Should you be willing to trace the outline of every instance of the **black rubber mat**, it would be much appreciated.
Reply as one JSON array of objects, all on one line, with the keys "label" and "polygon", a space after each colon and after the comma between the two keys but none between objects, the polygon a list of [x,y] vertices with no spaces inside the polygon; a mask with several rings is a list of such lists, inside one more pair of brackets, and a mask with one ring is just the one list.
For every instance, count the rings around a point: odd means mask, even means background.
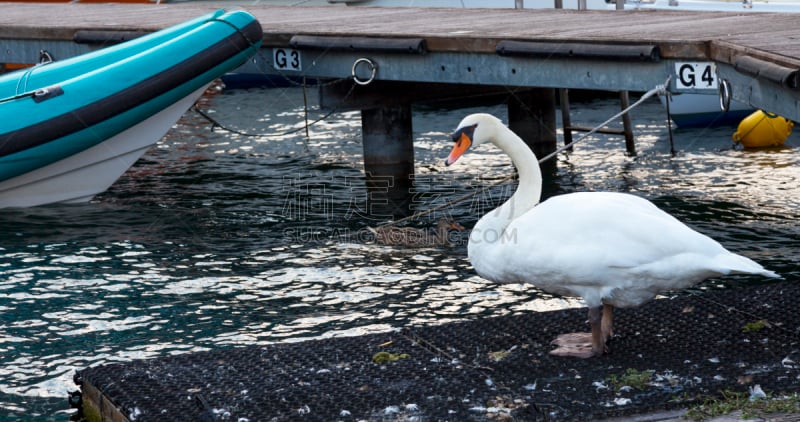
[{"label": "black rubber mat", "polygon": [[771,285],[656,300],[639,309],[616,310],[616,337],[609,343],[610,355],[586,360],[549,356],[550,342],[558,333],[587,329],[585,309],[525,314],[427,327],[411,327],[390,333],[195,353],[84,369],[79,376],[96,387],[126,415],[134,415],[137,421],[190,420],[275,421],[288,420],[358,420],[383,421],[580,420],[629,415],[685,407],[726,390],[746,392],[758,384],[764,391],[775,395],[800,391],[800,311],[797,306],[798,285],[786,282]]}]

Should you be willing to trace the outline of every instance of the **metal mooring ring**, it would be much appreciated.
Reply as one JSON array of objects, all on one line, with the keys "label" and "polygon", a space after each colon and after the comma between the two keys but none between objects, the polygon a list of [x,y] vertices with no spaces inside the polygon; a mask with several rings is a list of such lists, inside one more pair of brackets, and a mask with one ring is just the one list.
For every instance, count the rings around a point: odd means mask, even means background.
[{"label": "metal mooring ring", "polygon": [[726,79],[721,79],[719,86],[719,92],[720,106],[721,110],[725,112],[729,111],[730,107],[731,99],[731,89],[730,82]]},{"label": "metal mooring ring", "polygon": [[54,59],[51,53],[46,50],[40,50],[39,53],[39,64],[45,64],[50,63],[54,61]]},{"label": "metal mooring ring", "polygon": [[[377,71],[377,64],[371,60],[367,58],[358,58],[353,64],[352,68],[351,73],[353,80],[356,84],[364,86],[370,84],[375,78]],[[365,80],[360,79],[356,74],[357,67],[362,63],[366,63],[371,73],[369,78]]]}]

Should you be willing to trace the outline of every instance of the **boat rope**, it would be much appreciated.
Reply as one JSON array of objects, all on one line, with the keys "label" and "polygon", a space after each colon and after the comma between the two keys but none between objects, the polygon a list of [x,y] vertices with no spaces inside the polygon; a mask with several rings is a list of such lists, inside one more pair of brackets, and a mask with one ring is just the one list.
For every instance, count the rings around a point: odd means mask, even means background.
[{"label": "boat rope", "polygon": [[667,90],[664,95],[664,99],[666,114],[666,122],[668,130],[669,141],[670,147],[670,154],[674,157],[676,153],[674,146],[673,132],[672,127],[670,105],[671,100],[672,102],[672,97],[671,93]]},{"label": "boat rope", "polygon": [[3,103],[25,98],[32,97],[35,95],[35,91],[29,91],[31,92],[27,92],[20,94],[0,99],[0,103]]},{"label": "boat rope", "polygon": [[[288,130],[284,132],[267,134],[268,133],[251,133],[242,131],[225,125],[220,122],[201,109],[196,102],[191,108],[205,119],[212,125],[211,129],[219,128],[224,131],[248,137],[278,138],[296,133],[305,130],[307,139],[309,136],[308,128],[326,119],[335,113],[340,111],[340,107],[335,107],[322,116],[308,123],[308,114],[307,97],[305,92],[306,84],[300,84],[304,90],[303,94],[305,109],[305,124],[301,127]],[[357,84],[353,83],[343,98],[346,99],[351,96]],[[331,83],[338,83],[353,79],[348,77],[339,79]]]},{"label": "boat rope", "polygon": [[[309,123],[308,118],[308,98],[306,92],[307,86],[307,81],[305,76],[302,77],[302,82],[297,82],[281,73],[280,75],[288,82],[292,85],[303,87],[304,111],[305,124],[302,127],[293,129],[280,133],[269,134],[259,133],[250,133],[238,130],[222,124],[207,113],[199,108],[197,101],[191,108],[205,119],[211,123],[211,131],[215,128],[219,128],[227,132],[237,134],[241,136],[252,137],[277,138],[293,134],[305,130],[306,140],[309,138],[309,127],[326,119],[336,112],[340,111],[338,107],[335,107],[321,117]],[[250,40],[241,28],[225,20],[215,18],[210,20],[229,25],[245,39],[256,51],[255,55],[262,60],[254,60],[253,62],[257,69],[264,75],[271,74],[260,67],[260,63],[268,63],[269,59],[261,52],[261,48],[257,48],[257,41]],[[350,80],[354,82],[343,98],[342,102],[351,96],[356,86],[359,82],[354,75],[352,77],[348,77],[337,79],[324,83],[314,84],[317,86],[329,86]],[[309,150],[307,142],[304,149]]]},{"label": "boat rope", "polygon": [[[569,149],[576,144],[584,140],[604,127],[611,122],[619,118],[651,97],[655,95],[666,95],[670,80],[669,77],[664,84],[659,84],[644,94],[635,102],[574,140],[573,141],[558,148],[549,154],[538,160],[539,165],[545,162],[562,152]],[[377,227],[393,226],[406,221],[417,219],[420,217],[464,201],[505,183],[510,180],[516,177],[516,173],[504,177],[498,181],[469,193],[456,198],[438,206],[422,211],[420,211],[406,217],[396,220],[377,225]]]},{"label": "boat rope", "polygon": [[39,50],[39,62],[33,66],[26,69],[20,76],[16,85],[16,92],[18,93],[22,92],[24,93],[18,95],[0,100],[0,102],[5,102],[34,95],[32,93],[26,92],[28,90],[27,85],[30,78],[33,72],[41,67],[55,61],[53,57],[47,50]]},{"label": "boat rope", "polygon": [[[333,107],[330,111],[319,118],[309,123],[308,120],[308,99],[306,93],[308,84],[305,76],[302,77],[302,82],[298,82],[283,73],[278,74],[289,84],[303,88],[305,123],[302,127],[275,134],[254,133],[250,133],[231,128],[221,123],[199,108],[196,102],[191,108],[212,124],[212,129],[219,128],[228,132],[237,134],[241,136],[273,138],[281,137],[305,130],[307,140],[309,137],[309,127],[320,122],[341,110],[339,107]],[[349,81],[354,82],[342,99],[341,103],[343,103],[351,96],[357,85],[365,84],[357,78],[353,69],[352,76],[332,80],[322,83],[315,84],[315,86],[324,87],[335,85],[345,81]],[[261,63],[269,63],[271,59],[263,53],[261,48],[257,48],[255,55],[260,59],[251,61],[261,74],[268,75],[272,74],[261,67]],[[251,47],[256,47],[257,42],[249,39],[242,29],[229,22],[215,18],[211,20],[227,24],[240,34],[249,43]],[[309,149],[306,142],[306,151]],[[358,61],[353,65],[354,69]]]},{"label": "boat rope", "polygon": [[[307,89],[306,78],[307,77],[303,76],[303,89],[302,87],[304,110],[304,116],[305,140],[310,139],[309,129],[308,114],[308,102]],[[307,151],[309,150],[307,141],[305,145]]]},{"label": "boat rope", "polygon": [[25,95],[24,91],[27,91],[27,84],[30,77],[34,70],[36,70],[36,65],[25,70],[20,77],[17,82],[16,87],[16,93],[24,92],[21,95],[23,99]]},{"label": "boat rope", "polygon": [[245,41],[249,44],[250,48],[254,48],[257,52],[259,50],[258,45],[258,41],[254,41],[250,39],[244,31],[239,27],[233,23],[223,19],[217,18],[212,18],[207,22],[217,22],[225,24],[232,28],[243,37]]},{"label": "boat rope", "polygon": [[9,97],[0,99],[0,103],[3,103],[17,100],[25,98],[31,98],[38,103],[51,98],[56,97],[64,93],[63,89],[57,85],[37,89],[35,90],[26,92]]}]

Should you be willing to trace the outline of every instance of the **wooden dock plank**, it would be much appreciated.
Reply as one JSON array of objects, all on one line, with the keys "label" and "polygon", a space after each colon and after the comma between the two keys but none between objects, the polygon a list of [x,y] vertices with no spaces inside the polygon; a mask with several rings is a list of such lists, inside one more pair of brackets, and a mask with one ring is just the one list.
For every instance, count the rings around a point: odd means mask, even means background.
[{"label": "wooden dock plank", "polygon": [[799,39],[800,27],[796,23],[796,16],[773,14],[736,14],[717,12],[639,11],[620,12],[610,11],[541,10],[484,9],[385,9],[347,8],[319,16],[293,8],[272,9],[272,20],[261,16],[261,9],[250,10],[264,23],[266,39],[272,34],[300,33],[322,35],[345,35],[422,37],[437,41],[429,44],[432,50],[439,48],[464,51],[489,52],[497,41],[504,39],[562,41],[584,41],[618,43],[658,43],[667,57],[687,51],[686,45],[705,45],[712,42],[727,40],[731,46],[741,47],[742,51],[755,49],[784,57],[786,62],[800,65],[795,46],[779,40]]}]

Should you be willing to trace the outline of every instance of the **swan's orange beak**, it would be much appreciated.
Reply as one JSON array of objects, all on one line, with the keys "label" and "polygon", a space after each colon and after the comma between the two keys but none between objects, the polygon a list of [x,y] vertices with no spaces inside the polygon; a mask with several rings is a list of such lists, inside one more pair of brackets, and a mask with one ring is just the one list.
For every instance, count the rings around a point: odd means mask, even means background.
[{"label": "swan's orange beak", "polygon": [[448,166],[454,163],[469,149],[472,144],[472,136],[477,125],[473,125],[471,126],[465,127],[458,130],[453,134],[453,139],[455,143],[449,155],[445,161],[445,165]]},{"label": "swan's orange beak", "polygon": [[455,144],[445,162],[445,165],[448,166],[456,162],[467,150],[471,145],[471,140],[467,135],[462,133],[459,139]]}]

